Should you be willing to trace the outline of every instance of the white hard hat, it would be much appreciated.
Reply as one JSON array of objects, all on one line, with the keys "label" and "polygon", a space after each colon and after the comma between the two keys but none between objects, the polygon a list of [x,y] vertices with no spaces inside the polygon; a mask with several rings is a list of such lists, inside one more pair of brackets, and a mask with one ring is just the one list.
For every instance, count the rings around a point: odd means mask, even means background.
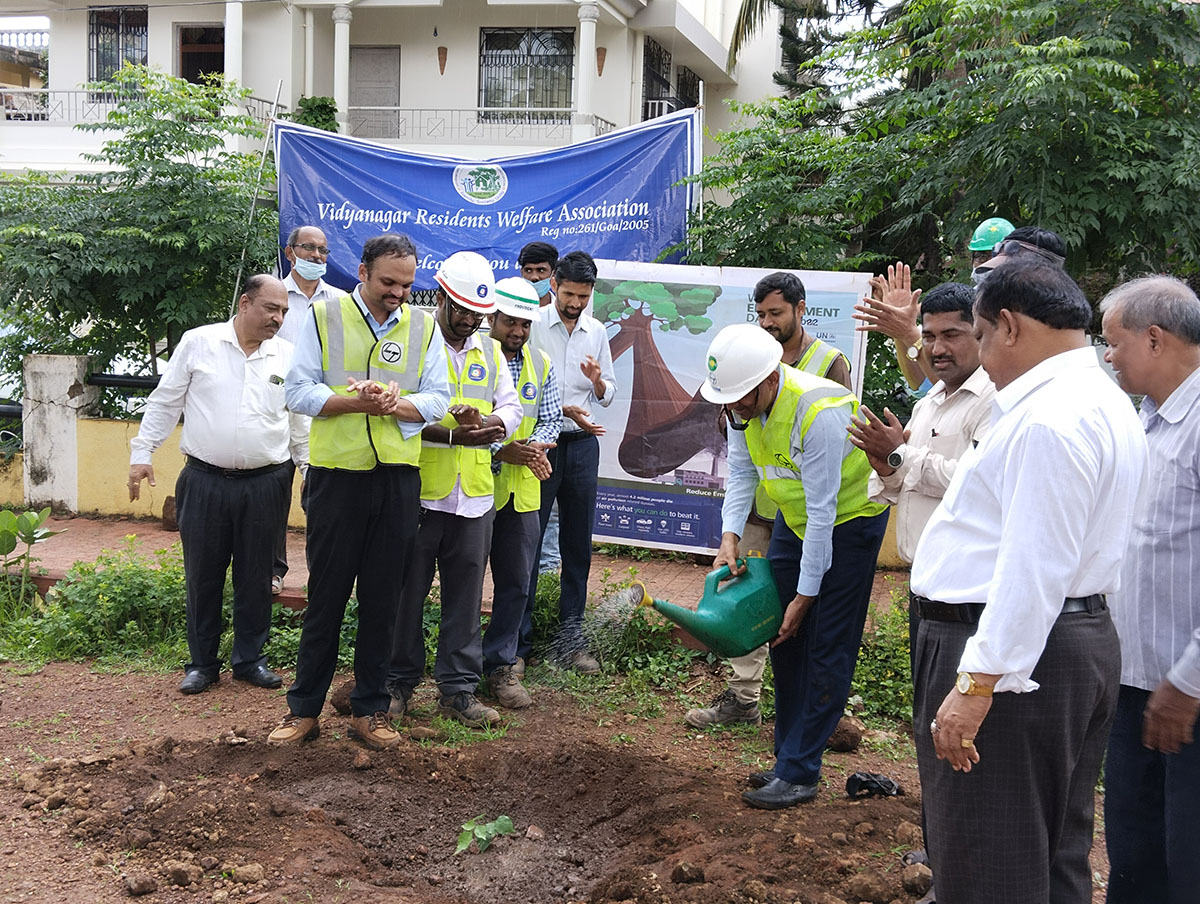
[{"label": "white hard hat", "polygon": [[495,283],[495,304],[498,311],[515,318],[532,321],[538,317],[540,309],[540,300],[532,284],[520,277],[507,277]]},{"label": "white hard hat", "polygon": [[709,346],[707,358],[707,377],[701,388],[701,395],[710,402],[723,405],[738,401],[765,379],[779,364],[782,358],[783,348],[771,334],[754,323],[733,324],[722,329]]},{"label": "white hard hat", "polygon": [[471,251],[458,251],[446,258],[435,274],[435,280],[450,299],[469,310],[484,314],[493,313],[496,309],[494,296],[495,282],[492,267],[482,255]]}]

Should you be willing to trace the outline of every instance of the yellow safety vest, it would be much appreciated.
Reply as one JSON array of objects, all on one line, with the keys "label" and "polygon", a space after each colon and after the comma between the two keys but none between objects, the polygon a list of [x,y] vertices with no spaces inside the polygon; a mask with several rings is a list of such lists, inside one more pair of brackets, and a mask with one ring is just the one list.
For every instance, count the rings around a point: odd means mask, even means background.
[{"label": "yellow safety vest", "polygon": [[[350,396],[349,380],[376,380],[386,384],[395,381],[402,396],[418,390],[426,354],[435,326],[432,316],[405,303],[397,322],[385,335],[377,339],[366,315],[350,295],[343,294],[333,301],[316,301],[312,305],[321,346],[322,379],[337,395]],[[406,440],[394,416],[369,416],[358,412],[325,417],[317,416],[312,419],[309,444],[311,466],[354,471],[368,471],[380,464],[418,466],[421,442],[419,433]]]},{"label": "yellow safety vest", "polygon": [[[536,425],[538,411],[545,383],[548,377],[551,361],[545,353],[526,344],[516,388],[522,408],[523,416],[518,428],[505,444],[530,438]],[[540,509],[540,481],[527,466],[502,462],[499,474],[495,476],[495,507],[498,511],[506,505],[511,496],[515,512],[528,512]]]},{"label": "yellow safety vest", "polygon": [[[421,499],[434,500],[447,497],[453,490],[456,480],[461,479],[462,492],[469,497],[489,496],[493,491],[490,445],[473,446],[451,445],[424,440],[420,449]],[[482,348],[470,348],[466,354],[461,375],[456,370],[450,352],[447,352],[447,365],[451,394],[451,406],[466,404],[478,409],[485,420],[490,415],[501,369],[507,367],[500,345],[488,335],[482,335]],[[458,428],[458,422],[448,413],[439,424],[452,430]]]},{"label": "yellow safety vest", "polygon": [[[782,512],[788,526],[803,539],[807,521],[806,502],[799,463],[791,459],[791,435],[797,422],[801,433],[801,445],[816,416],[828,408],[844,409],[847,425],[859,406],[857,398],[840,384],[786,366],[781,369],[783,384],[764,425],[758,417],[749,422],[745,435],[751,459],[758,470],[761,484]],[[871,468],[864,452],[847,441],[848,452],[843,459],[835,525],[858,517],[875,515],[885,510],[886,506],[869,502],[867,481]]]},{"label": "yellow safety vest", "polygon": [[[832,345],[814,337],[812,342],[794,366],[798,370],[824,378],[837,359],[845,357],[842,352]],[[769,498],[761,482],[755,494],[754,513],[766,521],[774,521],[779,507]]]}]

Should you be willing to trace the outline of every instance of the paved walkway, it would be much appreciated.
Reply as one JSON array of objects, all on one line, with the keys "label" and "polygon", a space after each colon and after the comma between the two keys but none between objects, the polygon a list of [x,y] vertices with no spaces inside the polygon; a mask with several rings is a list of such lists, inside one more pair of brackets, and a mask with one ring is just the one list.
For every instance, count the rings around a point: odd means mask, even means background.
[{"label": "paved walkway", "polygon": [[[35,547],[36,565],[45,571],[43,589],[63,576],[72,564],[79,561],[93,561],[102,550],[120,548],[131,536],[136,549],[144,555],[179,542],[179,532],[164,530],[160,521],[110,518],[52,518],[47,526],[62,533]],[[652,596],[692,608],[700,599],[709,564],[696,564],[688,557],[660,558],[638,561],[626,556],[614,557],[596,552],[593,557],[588,591],[598,598],[629,576],[629,568],[635,569],[637,578],[645,583]],[[289,569],[280,601],[297,609],[304,605],[304,590],[308,576],[305,558],[305,538],[303,532],[290,530],[288,538]],[[907,579],[903,573],[878,572],[873,597],[875,605],[887,606],[893,583]],[[490,573],[485,579],[483,602],[485,611],[490,610],[491,592]]]}]

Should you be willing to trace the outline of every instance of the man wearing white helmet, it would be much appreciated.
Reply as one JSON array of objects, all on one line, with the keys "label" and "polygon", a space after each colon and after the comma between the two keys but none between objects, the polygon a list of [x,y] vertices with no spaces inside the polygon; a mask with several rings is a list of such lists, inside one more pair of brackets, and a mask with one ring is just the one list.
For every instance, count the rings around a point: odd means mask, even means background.
[{"label": "man wearing white helmet", "polygon": [[416,276],[416,249],[406,236],[384,233],[365,242],[358,274],[360,282],[351,295],[314,301],[308,324],[300,333],[284,389],[290,410],[313,417],[305,492],[307,511],[308,604],[298,651],[295,680],[287,694],[289,713],[267,739],[272,744],[296,744],[320,734],[318,721],[336,666],[339,638],[347,600],[357,584],[358,616],[350,733],[375,749],[395,746],[400,736],[390,727],[386,713],[390,700],[385,684],[392,629],[400,597],[398,575],[404,574],[417,530],[420,483],[418,471],[422,428],[443,418],[449,402],[444,345],[432,317],[406,303]]},{"label": "man wearing white helmet", "polygon": [[539,299],[535,287],[521,277],[510,277],[496,283],[496,313],[492,315],[491,335],[500,345],[518,393],[522,410],[520,425],[506,442],[492,444],[496,512],[490,558],[494,591],[490,623],[483,637],[483,670],[489,690],[503,707],[513,709],[527,707],[532,700],[520,680],[524,663],[518,663],[517,646],[539,538],[540,482],[553,473],[545,450],[555,448],[562,425],[562,405],[552,363],[544,352],[527,346],[533,320],[539,316]]},{"label": "man wearing white helmet", "polygon": [[887,524],[886,507],[868,501],[867,482],[870,468],[865,454],[850,443],[846,429],[859,404],[854,395],[835,382],[781,364],[782,345],[753,323],[725,327],[709,346],[707,378],[700,391],[708,401],[725,406],[729,419],[728,449],[729,477],[722,511],[723,535],[713,567],[727,565],[735,575],[745,571],[737,562],[738,536],[748,516],[760,481],[778,508],[768,553],[784,610],[782,628],[770,647],[776,683],[775,766],[770,770],[751,775],[743,800],[756,808],[781,809],[814,799],[818,792],[822,753],[844,710],[863,629],[877,556]]},{"label": "man wearing white helmet", "polygon": [[491,445],[514,433],[521,420],[521,407],[499,343],[478,332],[485,317],[496,310],[494,274],[488,261],[476,252],[462,251],[450,255],[434,275],[438,286],[436,320],[446,346],[451,405],[440,423],[424,427],[420,462],[422,515],[411,568],[407,571],[394,629],[388,688],[392,698],[389,713],[395,719],[405,714],[410,696],[423,677],[425,662],[422,614],[436,566],[440,575],[441,619],[434,675],[441,694],[439,712],[473,727],[483,727],[499,719],[498,712],[475,699],[482,668],[480,613],[485,559],[481,552],[490,548],[494,516]]}]

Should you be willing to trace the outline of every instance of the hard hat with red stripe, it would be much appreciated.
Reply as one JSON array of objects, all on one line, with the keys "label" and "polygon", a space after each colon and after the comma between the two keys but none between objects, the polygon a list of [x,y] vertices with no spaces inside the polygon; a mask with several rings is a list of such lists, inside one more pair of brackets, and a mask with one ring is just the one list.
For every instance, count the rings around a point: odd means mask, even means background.
[{"label": "hard hat with red stripe", "polygon": [[492,267],[482,255],[472,251],[458,251],[446,258],[435,274],[435,280],[448,298],[467,309],[482,314],[492,313],[496,310],[495,295],[495,281]]}]

